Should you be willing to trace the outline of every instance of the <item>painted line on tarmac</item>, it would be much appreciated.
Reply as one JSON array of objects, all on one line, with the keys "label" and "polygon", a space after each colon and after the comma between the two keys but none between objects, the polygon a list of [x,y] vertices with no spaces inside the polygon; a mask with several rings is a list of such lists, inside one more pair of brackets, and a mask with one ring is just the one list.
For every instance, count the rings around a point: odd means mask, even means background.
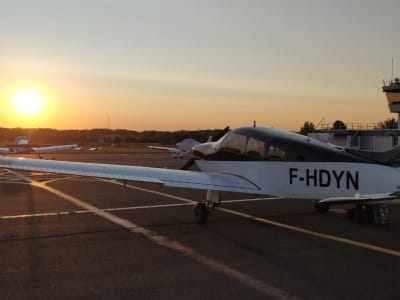
[{"label": "painted line on tarmac", "polygon": [[87,178],[79,176],[70,176],[66,177],[62,177],[52,178],[48,180],[42,181],[43,183],[47,184],[58,181],[63,180],[76,181],[83,182],[81,181],[90,182],[97,182],[98,180],[94,178]]},{"label": "painted line on tarmac", "polygon": [[92,211],[95,214],[107,220],[128,230],[133,233],[141,235],[163,247],[180,253],[216,271],[220,272],[257,291],[266,296],[276,299],[299,299],[285,291],[256,279],[229,266],[199,253],[194,249],[186,246],[178,242],[158,234],[155,232],[140,226],[127,220],[107,212],[81,200],[49,186],[45,184],[28,178],[15,172],[10,170],[10,172],[29,182],[32,186],[40,188],[58,196],[86,210]]},{"label": "painted line on tarmac", "polygon": [[293,231],[298,232],[317,237],[338,242],[367,249],[373,251],[400,257],[400,251],[398,251],[366,243],[356,241],[345,238],[343,238],[306,229],[286,224],[278,222],[263,218],[258,217],[248,214],[224,208],[217,207],[216,210],[254,220],[263,223],[286,229]]},{"label": "painted line on tarmac", "polygon": [[[64,211],[54,212],[40,213],[26,214],[14,215],[4,216],[0,216],[0,220],[3,219],[13,219],[28,218],[41,217],[52,216],[71,215],[80,214],[93,213],[93,211],[91,210],[76,210],[74,211]],[[161,208],[178,207],[192,205],[188,203],[177,203],[175,204],[154,205],[138,206],[125,207],[111,208],[107,208],[101,209],[108,212],[117,211],[135,210],[144,209]],[[24,184],[28,184],[30,183],[26,183]]]},{"label": "painted line on tarmac", "polygon": [[[42,217],[52,216],[73,215],[79,214],[94,213],[90,210],[73,210],[71,211],[66,211],[50,212],[38,213],[0,216],[0,220],[5,220],[29,218]],[[105,208],[101,209],[108,212],[117,211],[123,211],[134,210],[149,209],[166,208],[175,207],[179,207],[192,205],[192,203],[175,203],[171,204],[152,205],[134,206],[125,207]],[[227,200],[221,202],[226,203],[233,203],[247,201],[245,202],[254,201],[261,201],[270,200],[276,198],[257,198],[253,199],[249,199]],[[31,185],[27,182],[26,182],[21,182],[21,184]]]},{"label": "painted line on tarmac", "polygon": [[[302,233],[308,235],[345,244],[362,248],[372,251],[386,254],[398,257],[400,257],[400,251],[395,250],[382,247],[349,239],[327,234],[322,233],[283,223],[278,222],[264,218],[257,217],[252,215],[220,207],[216,207],[215,210],[221,211],[230,214],[253,220],[258,222],[293,231]],[[112,183],[147,192],[160,195],[166,197],[175,199],[190,203],[197,203],[197,201],[192,200],[156,191],[139,187],[129,184],[124,185],[124,184],[115,180],[111,180],[99,179],[102,181]]]}]

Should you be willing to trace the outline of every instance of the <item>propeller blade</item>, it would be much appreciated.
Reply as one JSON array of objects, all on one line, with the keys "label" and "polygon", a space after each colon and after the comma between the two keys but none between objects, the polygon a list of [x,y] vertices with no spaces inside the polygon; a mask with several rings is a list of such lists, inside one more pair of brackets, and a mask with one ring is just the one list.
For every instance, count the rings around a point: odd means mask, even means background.
[{"label": "propeller blade", "polygon": [[228,126],[224,128],[217,136],[212,138],[212,141],[216,141],[218,140],[222,137],[228,132],[230,131],[230,127]]},{"label": "propeller blade", "polygon": [[[224,128],[215,138],[211,136],[210,137],[207,142],[216,141],[220,139],[222,137],[228,132],[230,131],[230,130],[229,126],[228,126]],[[184,166],[181,167],[181,170],[189,170],[195,163],[195,161],[193,157],[186,162]]]},{"label": "propeller blade", "polygon": [[194,158],[192,158],[188,160],[182,168],[181,166],[181,170],[187,170],[191,168],[195,162]]}]

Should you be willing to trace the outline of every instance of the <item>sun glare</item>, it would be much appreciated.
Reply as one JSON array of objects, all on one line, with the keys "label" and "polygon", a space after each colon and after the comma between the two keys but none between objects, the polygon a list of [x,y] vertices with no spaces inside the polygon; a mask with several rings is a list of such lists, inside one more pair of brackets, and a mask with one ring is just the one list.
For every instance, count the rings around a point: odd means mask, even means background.
[{"label": "sun glare", "polygon": [[44,100],[42,96],[38,93],[32,90],[20,90],[13,95],[11,99],[12,106],[15,112],[20,115],[27,116],[34,116],[40,113],[43,109],[44,104]]}]

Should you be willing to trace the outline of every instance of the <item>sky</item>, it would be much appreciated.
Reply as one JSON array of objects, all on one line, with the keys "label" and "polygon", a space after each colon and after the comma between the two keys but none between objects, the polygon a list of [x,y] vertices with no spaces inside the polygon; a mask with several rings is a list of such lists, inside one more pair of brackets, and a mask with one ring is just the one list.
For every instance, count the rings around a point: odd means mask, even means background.
[{"label": "sky", "polygon": [[[125,0],[2,0],[0,12],[0,127],[41,127],[61,129],[82,129],[101,128],[143,130],[191,130],[236,127],[256,124],[297,131],[305,121],[331,123],[339,119],[346,123],[375,123],[397,116],[390,113],[382,89],[382,79],[391,79],[393,58],[395,75],[400,76],[399,2],[388,0],[331,1],[295,0],[264,1],[210,0],[149,0],[145,1]],[[12,95],[22,89],[34,90],[44,98],[44,110],[36,116],[23,116],[14,111],[10,104]]]}]

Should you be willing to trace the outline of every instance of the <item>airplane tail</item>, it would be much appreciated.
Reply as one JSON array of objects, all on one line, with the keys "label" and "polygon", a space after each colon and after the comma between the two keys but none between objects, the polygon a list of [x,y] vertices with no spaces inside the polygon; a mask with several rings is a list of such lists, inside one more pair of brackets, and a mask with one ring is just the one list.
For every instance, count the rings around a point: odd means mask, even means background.
[{"label": "airplane tail", "polygon": [[190,139],[186,139],[181,142],[177,144],[177,148],[187,153],[191,153],[191,151],[193,147],[194,146],[201,143],[196,140],[192,139],[188,138]]},{"label": "airplane tail", "polygon": [[14,139],[14,144],[12,145],[16,146],[23,145],[27,145],[29,144],[29,140],[28,137],[24,136],[19,136]]}]

